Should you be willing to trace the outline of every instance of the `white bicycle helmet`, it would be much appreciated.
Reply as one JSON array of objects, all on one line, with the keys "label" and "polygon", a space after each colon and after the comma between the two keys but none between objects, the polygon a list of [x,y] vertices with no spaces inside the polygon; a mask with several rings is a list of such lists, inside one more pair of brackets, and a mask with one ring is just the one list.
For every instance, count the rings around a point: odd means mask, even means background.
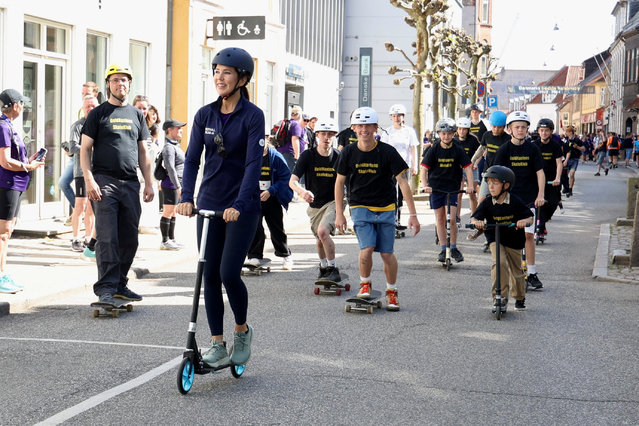
[{"label": "white bicycle helmet", "polygon": [[457,129],[456,124],[454,119],[450,118],[444,118],[440,120],[439,120],[436,125],[436,132],[455,132]]},{"label": "white bicycle helmet", "polygon": [[377,113],[373,108],[369,107],[361,107],[356,109],[353,113],[351,117],[351,125],[358,124],[378,124],[378,117]]},{"label": "white bicycle helmet", "polygon": [[506,126],[507,126],[513,122],[519,121],[523,121],[526,122],[530,127],[530,119],[528,114],[524,111],[514,111],[509,114],[506,121]]},{"label": "white bicycle helmet", "polygon": [[401,114],[406,115],[406,108],[404,105],[400,104],[395,104],[391,106],[389,110],[389,115],[398,114],[398,115]]},{"label": "white bicycle helmet", "polygon": [[338,129],[336,125],[333,121],[329,120],[318,120],[315,125],[314,131],[317,133],[318,132],[331,132],[338,133]]},{"label": "white bicycle helmet", "polygon": [[457,128],[470,128],[471,126],[471,121],[470,119],[465,117],[461,117],[460,119],[459,117],[456,123]]}]

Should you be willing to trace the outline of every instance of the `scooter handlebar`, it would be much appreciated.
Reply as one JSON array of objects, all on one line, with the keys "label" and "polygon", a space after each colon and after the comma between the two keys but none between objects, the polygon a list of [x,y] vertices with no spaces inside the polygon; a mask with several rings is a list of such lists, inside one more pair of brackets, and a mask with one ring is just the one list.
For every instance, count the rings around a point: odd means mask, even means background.
[{"label": "scooter handlebar", "polygon": [[[498,227],[506,228],[511,227],[515,227],[517,223],[506,223],[504,224],[486,224],[484,225],[486,229]],[[465,225],[466,228],[471,229],[476,229],[476,225],[470,223]]]},{"label": "scooter handlebar", "polygon": [[193,214],[200,215],[204,217],[215,217],[222,218],[224,212],[222,211],[207,210],[195,208],[193,208],[192,211]]}]

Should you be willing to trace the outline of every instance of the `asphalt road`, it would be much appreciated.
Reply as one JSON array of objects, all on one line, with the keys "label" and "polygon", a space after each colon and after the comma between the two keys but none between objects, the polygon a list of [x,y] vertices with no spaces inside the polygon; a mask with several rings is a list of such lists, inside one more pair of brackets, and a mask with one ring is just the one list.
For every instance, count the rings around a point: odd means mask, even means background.
[{"label": "asphalt road", "polygon": [[[592,281],[591,275],[600,224],[625,214],[625,178],[632,173],[618,168],[607,179],[593,177],[593,166],[581,165],[573,199],[565,200],[566,214],[558,214],[549,226],[549,240],[538,248],[538,272],[545,289],[527,294],[525,313],[509,311],[499,322],[490,313],[490,257],[481,251],[481,242],[465,242],[466,230],[461,232],[460,246],[466,260],[447,272],[435,260],[433,215],[423,203],[418,206],[424,230],[417,237],[398,240],[400,313],[376,310],[373,315],[344,312],[344,296],[314,296],[312,283],[317,262],[310,233],[289,236],[296,263],[294,272],[279,271],[279,262],[270,274],[246,278],[250,296],[249,321],[255,328],[253,355],[242,378],[234,379],[228,370],[197,377],[189,395],[179,395],[176,385],[177,366],[186,340],[195,267],[195,262],[155,272],[131,285],[146,298],[118,319],[93,318],[87,304],[95,298],[87,293],[61,304],[0,318],[0,372],[4,397],[0,409],[0,424],[56,423],[66,420],[68,424],[420,424],[639,424],[639,326],[639,288],[633,285]],[[354,237],[337,237],[340,268],[356,280],[357,243]],[[208,329],[203,308],[198,323],[198,342],[207,347]],[[373,288],[383,289],[381,259],[374,257]],[[232,317],[227,308],[226,328],[230,336]]]}]

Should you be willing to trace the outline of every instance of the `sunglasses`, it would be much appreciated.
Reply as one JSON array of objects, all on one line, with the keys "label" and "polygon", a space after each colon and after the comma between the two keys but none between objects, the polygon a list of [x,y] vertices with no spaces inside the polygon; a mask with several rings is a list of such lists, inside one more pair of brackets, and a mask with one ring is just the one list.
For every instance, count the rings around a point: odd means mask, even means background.
[{"label": "sunglasses", "polygon": [[222,158],[226,158],[227,156],[227,152],[224,146],[223,142],[223,138],[221,134],[217,133],[214,137],[214,142],[217,146],[217,152]]}]

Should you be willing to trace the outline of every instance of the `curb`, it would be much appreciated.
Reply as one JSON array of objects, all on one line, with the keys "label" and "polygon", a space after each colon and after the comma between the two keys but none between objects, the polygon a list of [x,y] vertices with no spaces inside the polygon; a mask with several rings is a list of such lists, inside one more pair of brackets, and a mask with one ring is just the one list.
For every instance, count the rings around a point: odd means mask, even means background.
[{"label": "curb", "polygon": [[593,279],[610,281],[608,274],[608,254],[610,239],[610,224],[601,224],[597,248],[596,250],[593,270],[592,275]]}]

